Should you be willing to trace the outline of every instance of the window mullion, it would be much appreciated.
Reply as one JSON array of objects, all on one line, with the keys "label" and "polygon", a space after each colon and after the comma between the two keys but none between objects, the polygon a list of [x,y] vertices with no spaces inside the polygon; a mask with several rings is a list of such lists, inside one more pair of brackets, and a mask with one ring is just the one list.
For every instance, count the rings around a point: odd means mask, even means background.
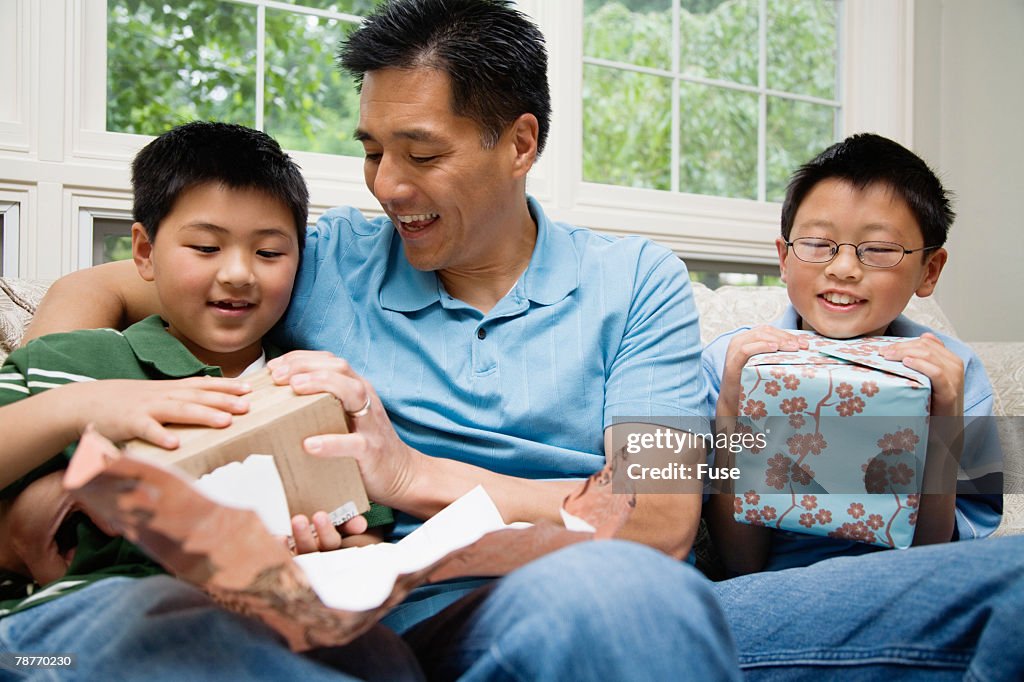
[{"label": "window mullion", "polygon": [[672,9],[671,69],[673,73],[671,84],[671,127],[670,136],[671,146],[670,161],[672,165],[670,171],[670,187],[672,192],[680,192],[680,159],[681,151],[680,128],[680,82],[678,77],[682,69],[680,61],[681,44],[680,29],[680,0],[673,0]]},{"label": "window mullion", "polygon": [[759,4],[758,33],[759,56],[758,61],[758,122],[757,145],[757,200],[763,203],[766,199],[767,169],[766,154],[767,150],[767,0],[760,0]]},{"label": "window mullion", "polygon": [[265,58],[266,36],[266,6],[260,3],[257,7],[257,22],[256,33],[257,43],[256,48],[255,118],[255,129],[264,130],[265,92]]}]

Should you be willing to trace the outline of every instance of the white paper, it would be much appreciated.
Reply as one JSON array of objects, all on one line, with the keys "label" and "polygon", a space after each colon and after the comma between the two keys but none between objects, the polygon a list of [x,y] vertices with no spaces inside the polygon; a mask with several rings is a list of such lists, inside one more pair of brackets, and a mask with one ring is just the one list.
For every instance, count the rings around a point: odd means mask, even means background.
[{"label": "white paper", "polygon": [[290,513],[283,485],[272,455],[253,454],[241,462],[228,463],[201,477],[196,482],[196,486],[204,495],[223,505],[256,512],[271,534],[285,536],[291,536]]},{"label": "white paper", "polygon": [[395,544],[382,543],[368,546],[297,556],[296,561],[306,574],[315,592],[328,607],[351,611],[365,611],[379,606],[390,594],[398,576],[425,568],[451,552],[471,544],[487,533],[507,528],[493,501],[481,486],[477,486],[428,520],[413,532]]},{"label": "white paper", "polygon": [[561,517],[565,528],[572,531],[592,533],[596,531],[595,527],[583,519],[568,512],[563,508],[560,509]]}]

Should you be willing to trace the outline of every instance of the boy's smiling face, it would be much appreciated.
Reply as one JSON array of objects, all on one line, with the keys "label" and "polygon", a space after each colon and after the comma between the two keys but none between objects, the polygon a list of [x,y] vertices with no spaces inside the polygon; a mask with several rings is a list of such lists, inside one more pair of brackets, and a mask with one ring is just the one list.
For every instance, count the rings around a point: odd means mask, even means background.
[{"label": "boy's smiling face", "polygon": [[[801,320],[801,328],[829,337],[842,339],[868,335],[884,334],[890,323],[902,312],[912,295],[927,296],[932,293],[948,254],[944,249],[906,255],[897,266],[889,268],[867,267],[859,261],[853,247],[843,245],[832,261],[825,263],[810,263],[799,260],[781,237],[776,240],[782,277],[786,283],[789,297]],[[910,250],[925,246],[919,224],[905,201],[883,184],[873,184],[861,189],[841,179],[831,178],[817,183],[798,207],[789,241],[803,237],[824,237],[839,243],[858,244],[865,241],[895,242]]]},{"label": "boy's smiling face", "polygon": [[228,377],[236,375],[261,356],[263,335],[280,319],[288,305],[299,260],[298,242],[293,214],[285,203],[256,189],[235,189],[209,182],[183,191],[160,226],[154,242],[149,241],[141,224],[132,225],[133,252],[141,277],[155,283],[167,329],[204,363],[220,366]]}]

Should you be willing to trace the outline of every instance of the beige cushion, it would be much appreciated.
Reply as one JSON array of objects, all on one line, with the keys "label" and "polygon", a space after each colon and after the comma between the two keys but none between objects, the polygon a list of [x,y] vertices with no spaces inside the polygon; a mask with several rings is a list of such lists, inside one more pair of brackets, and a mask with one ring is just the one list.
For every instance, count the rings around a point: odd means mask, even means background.
[{"label": "beige cushion", "polygon": [[50,283],[49,281],[9,278],[0,278],[0,363],[15,348],[19,345],[25,329]]},{"label": "beige cushion", "polygon": [[[702,343],[706,344],[721,334],[739,326],[769,323],[780,316],[788,303],[786,288],[779,286],[722,286],[712,291],[702,284],[696,282],[693,286],[695,299],[700,314]],[[942,311],[934,298],[923,298],[913,297],[904,312],[908,317],[937,331],[957,336],[952,324]]]}]

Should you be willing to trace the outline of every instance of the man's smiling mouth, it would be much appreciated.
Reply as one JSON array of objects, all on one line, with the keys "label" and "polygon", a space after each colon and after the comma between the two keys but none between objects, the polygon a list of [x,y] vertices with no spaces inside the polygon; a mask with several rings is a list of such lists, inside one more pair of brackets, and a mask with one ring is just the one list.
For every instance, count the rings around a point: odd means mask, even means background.
[{"label": "man's smiling mouth", "polygon": [[402,229],[413,232],[423,229],[433,223],[440,215],[432,212],[425,214],[420,214],[398,215],[396,216],[400,224]]}]

